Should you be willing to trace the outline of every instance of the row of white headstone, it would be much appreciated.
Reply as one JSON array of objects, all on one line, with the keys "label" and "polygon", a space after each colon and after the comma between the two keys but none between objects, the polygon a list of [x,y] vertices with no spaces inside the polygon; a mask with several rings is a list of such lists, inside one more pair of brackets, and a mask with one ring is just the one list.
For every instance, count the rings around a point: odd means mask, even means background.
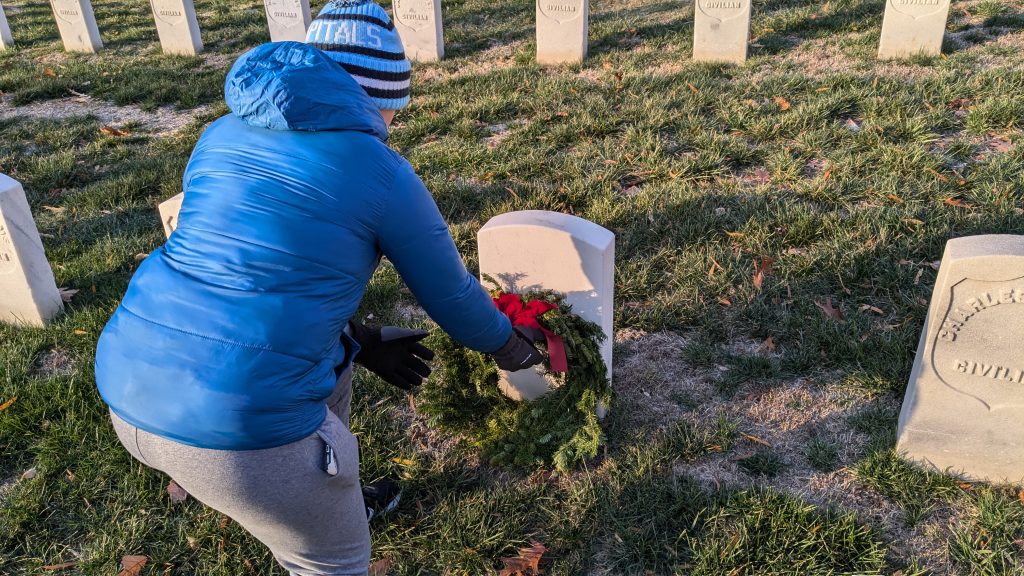
[{"label": "row of white headstone", "polygon": [[[951,0],[887,0],[879,47],[879,58],[939,55]],[[747,57],[751,15],[751,0],[695,0],[693,59],[697,61],[743,63]],[[589,0],[536,0],[537,59],[542,65],[581,62],[586,57],[588,46]],[[436,61],[444,57],[443,27],[440,0],[394,0],[395,22],[409,58],[415,61]],[[161,44],[165,53],[194,55],[203,49],[197,17],[192,0],[150,0]],[[103,45],[89,0],[50,0],[66,51],[97,52]],[[311,19],[309,0],[264,0],[271,41],[303,41]],[[0,3],[0,49],[14,43]]]},{"label": "row of white headstone", "polygon": [[[440,4],[434,0],[394,0],[395,19],[408,54],[413,60],[437,60],[443,57],[443,46]],[[163,51],[171,54],[194,55],[204,50],[193,0],[149,0]],[[102,42],[90,0],[50,0],[51,5],[66,51],[94,53],[102,49]],[[311,19],[309,0],[264,0],[271,41],[304,41]],[[14,40],[0,2],[0,49],[11,47]]]}]

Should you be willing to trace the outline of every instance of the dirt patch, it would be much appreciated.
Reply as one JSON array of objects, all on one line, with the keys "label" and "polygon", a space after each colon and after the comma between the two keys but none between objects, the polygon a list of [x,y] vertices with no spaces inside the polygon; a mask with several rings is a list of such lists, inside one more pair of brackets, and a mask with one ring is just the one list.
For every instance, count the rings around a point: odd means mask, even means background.
[{"label": "dirt patch", "polygon": [[[898,411],[899,400],[891,397],[876,397],[861,389],[845,384],[839,374],[818,375],[814,378],[801,378],[767,387],[757,382],[746,383],[732,398],[722,398],[715,383],[726,367],[698,368],[687,362],[685,351],[689,339],[685,335],[624,330],[616,335],[618,349],[614,386],[617,396],[618,417],[625,427],[660,428],[682,419],[705,429],[723,417],[736,427],[736,442],[729,450],[676,466],[676,472],[693,478],[708,489],[770,487],[824,508],[853,513],[861,520],[878,527],[886,534],[891,553],[898,558],[916,557],[937,574],[952,573],[946,545],[950,525],[960,513],[951,507],[937,508],[914,527],[906,527],[906,516],[899,506],[859,483],[850,468],[863,454],[870,437],[851,428],[847,418],[869,407]],[[743,464],[758,453],[772,453],[779,469],[775,475],[759,475]],[[809,446],[816,443],[832,448],[835,462],[831,469],[819,470],[813,465]],[[725,347],[731,354],[770,355],[760,343],[744,339]]]},{"label": "dirt patch", "polygon": [[83,95],[66,98],[37,102],[18,107],[10,106],[10,97],[0,97],[0,119],[17,119],[60,120],[73,117],[92,116],[105,124],[117,126],[133,123],[140,124],[157,136],[169,135],[182,129],[197,117],[209,111],[213,106],[207,105],[188,110],[177,110],[169,106],[161,107],[151,113],[135,105],[119,106]]},{"label": "dirt patch", "polygon": [[472,56],[473,58],[460,61],[461,65],[453,70],[444,65],[437,65],[424,69],[414,69],[412,81],[426,83],[443,80],[447,81],[465,77],[485,74],[500,70],[510,69],[516,66],[515,54],[526,46],[526,41],[517,41],[512,43],[496,45]]},{"label": "dirt patch", "polygon": [[38,357],[34,365],[33,370],[34,375],[40,377],[45,378],[57,376],[68,376],[75,372],[75,363],[73,357],[65,350],[60,348],[56,348],[45,352]]}]

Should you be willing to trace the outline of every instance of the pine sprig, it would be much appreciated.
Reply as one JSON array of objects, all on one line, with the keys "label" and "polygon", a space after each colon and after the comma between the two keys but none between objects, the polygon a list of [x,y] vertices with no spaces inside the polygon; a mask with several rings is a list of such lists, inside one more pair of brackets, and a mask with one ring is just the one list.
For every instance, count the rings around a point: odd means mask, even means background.
[{"label": "pine sprig", "polygon": [[558,385],[549,393],[533,401],[513,401],[499,390],[497,368],[489,356],[463,348],[440,330],[431,336],[431,344],[440,358],[440,366],[421,391],[417,408],[442,429],[466,435],[493,465],[530,466],[551,465],[563,472],[596,455],[605,438],[596,414],[597,405],[611,406],[612,394],[600,348],[605,336],[600,327],[574,314],[562,295],[548,291],[524,293],[524,301],[538,299],[553,303],[558,307],[537,318],[543,326],[563,338],[569,367],[568,375],[554,374]]}]

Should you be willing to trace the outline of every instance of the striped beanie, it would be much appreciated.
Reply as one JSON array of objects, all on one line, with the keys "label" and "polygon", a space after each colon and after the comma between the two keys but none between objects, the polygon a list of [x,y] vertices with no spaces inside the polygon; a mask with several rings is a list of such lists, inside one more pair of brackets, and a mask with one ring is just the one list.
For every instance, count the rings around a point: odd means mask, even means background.
[{"label": "striped beanie", "polygon": [[312,22],[305,41],[323,51],[330,58],[342,66],[363,88],[381,110],[400,110],[410,102],[410,84],[411,66],[405,55],[400,37],[386,11],[371,0],[330,0]]}]

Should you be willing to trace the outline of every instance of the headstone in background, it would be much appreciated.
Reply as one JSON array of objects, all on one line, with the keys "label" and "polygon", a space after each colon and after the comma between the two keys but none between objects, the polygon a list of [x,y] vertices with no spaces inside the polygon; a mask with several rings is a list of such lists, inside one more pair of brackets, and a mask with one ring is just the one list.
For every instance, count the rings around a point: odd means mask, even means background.
[{"label": "headstone in background", "polygon": [[162,48],[164,53],[184,55],[194,55],[204,50],[195,10],[192,0],[150,0],[151,6]]},{"label": "headstone in background", "polygon": [[[592,222],[566,214],[543,211],[522,211],[503,214],[490,219],[478,232],[478,244],[480,271],[501,282],[503,290],[522,294],[530,290],[547,289],[563,293],[576,314],[601,326],[607,336],[601,350],[611,380],[612,365],[614,294],[614,234]],[[502,387],[510,397],[532,399],[549,391],[541,366],[534,369],[502,374]]]},{"label": "headstone in background", "polygon": [[394,0],[394,22],[401,38],[406,55],[411,61],[436,61],[442,59],[444,55],[443,26],[440,0]]},{"label": "headstone in background", "polygon": [[537,0],[536,9],[536,27],[537,61],[542,64],[580,63],[585,59],[588,49],[589,12],[589,0]]},{"label": "headstone in background", "polygon": [[695,0],[693,60],[704,62],[722,62],[740,64],[744,63],[747,57],[751,10],[751,0]]},{"label": "headstone in background", "polygon": [[61,37],[66,51],[94,53],[102,48],[102,43],[91,5],[89,0],[50,0]]},{"label": "headstone in background", "polygon": [[271,42],[291,41],[304,42],[308,28],[311,22],[311,15],[309,0],[264,0]]},{"label": "headstone in background", "polygon": [[166,236],[170,237],[171,233],[177,228],[178,221],[178,217],[184,197],[184,193],[180,193],[159,205],[158,209],[160,217]]},{"label": "headstone in background", "polygon": [[10,48],[13,44],[13,39],[4,11],[2,3],[0,3],[0,49]]},{"label": "headstone in background", "polygon": [[936,56],[940,53],[950,5],[950,0],[887,0],[882,29],[878,54],[879,58],[893,58],[914,56],[919,54]]},{"label": "headstone in background", "polygon": [[0,321],[21,325],[40,326],[63,311],[63,302],[55,282],[52,270],[46,258],[43,246],[21,184],[6,175],[0,174]]},{"label": "headstone in background", "polygon": [[897,449],[909,458],[977,480],[1018,483],[1024,478],[1024,361],[1024,236],[989,235],[959,238],[949,241],[940,267],[899,420]]}]

